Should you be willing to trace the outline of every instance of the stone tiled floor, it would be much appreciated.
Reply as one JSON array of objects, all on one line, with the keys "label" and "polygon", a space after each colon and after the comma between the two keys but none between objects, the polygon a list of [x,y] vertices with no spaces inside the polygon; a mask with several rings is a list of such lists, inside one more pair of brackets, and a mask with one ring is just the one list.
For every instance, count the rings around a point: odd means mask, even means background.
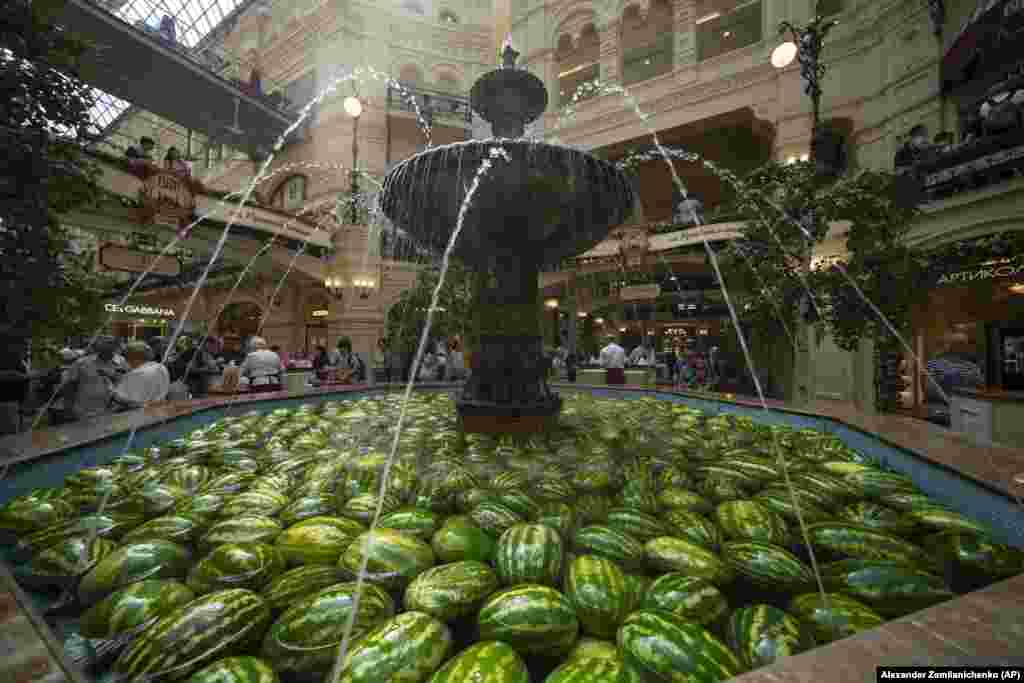
[{"label": "stone tiled floor", "polygon": [[[735,683],[848,683],[876,680],[876,667],[883,665],[900,666],[944,665],[959,666],[1005,665],[1024,666],[1024,574],[968,595],[888,623],[883,626],[737,677]],[[861,414],[849,405],[828,402],[799,409],[770,400],[768,406],[805,414],[831,417],[877,435],[926,459],[937,461],[1013,496],[1024,494],[1011,480],[1024,471],[1024,449],[979,446],[964,437],[919,420],[898,416]],[[211,406],[339,392],[338,388],[319,390],[169,403],[109,418],[0,439],[0,464],[35,458],[67,447],[87,443],[127,429],[154,424]],[[66,678],[7,587],[0,580],[0,672],[9,683],[58,682]],[[738,404],[761,406],[757,401],[737,397]],[[620,387],[631,390],[644,390],[650,387]]]}]

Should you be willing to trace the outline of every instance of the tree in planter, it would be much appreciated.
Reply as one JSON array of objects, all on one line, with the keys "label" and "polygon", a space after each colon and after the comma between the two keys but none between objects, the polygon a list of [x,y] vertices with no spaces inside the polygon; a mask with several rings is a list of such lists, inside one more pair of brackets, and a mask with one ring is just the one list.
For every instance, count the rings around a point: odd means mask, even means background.
[{"label": "tree in planter", "polygon": [[[390,340],[392,350],[404,354],[416,353],[426,321],[428,309],[440,275],[440,269],[435,266],[427,266],[420,269],[414,286],[404,291],[388,311],[385,336]],[[471,320],[473,302],[474,282],[479,276],[453,260],[449,265],[431,326],[431,337],[440,338],[458,335],[462,337],[467,348],[471,348],[475,342]]]},{"label": "tree in planter", "polygon": [[94,331],[106,320],[102,301],[107,279],[96,273],[87,258],[69,253],[69,237],[56,216],[82,204],[96,201],[98,167],[83,155],[83,146],[91,140],[89,110],[93,103],[91,91],[79,78],[79,64],[87,46],[53,23],[49,3],[11,0],[0,14],[0,62],[0,200],[0,294],[5,302],[5,314],[0,325],[0,341],[5,349],[3,369],[18,370],[30,339],[44,361],[71,336]]}]

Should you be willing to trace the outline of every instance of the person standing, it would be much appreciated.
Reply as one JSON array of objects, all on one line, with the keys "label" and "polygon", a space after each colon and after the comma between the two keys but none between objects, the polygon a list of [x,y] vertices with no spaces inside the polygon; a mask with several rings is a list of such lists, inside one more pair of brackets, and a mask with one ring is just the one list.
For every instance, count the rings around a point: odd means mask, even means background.
[{"label": "person standing", "polygon": [[149,403],[164,400],[167,396],[170,384],[169,372],[165,366],[153,359],[153,352],[145,342],[133,341],[128,344],[125,351],[126,360],[130,370],[121,379],[113,391],[113,407],[127,410],[141,407]]},{"label": "person standing", "polygon": [[113,387],[120,379],[120,374],[113,362],[117,341],[112,337],[100,337],[94,345],[94,352],[76,361],[68,370],[63,392],[66,409],[72,419],[77,420],[98,416],[106,413],[110,405]]},{"label": "person standing", "polygon": [[390,383],[390,369],[388,364],[387,351],[387,341],[381,336],[372,354],[373,378],[373,383],[381,382]]},{"label": "person standing", "polygon": [[240,375],[249,379],[250,392],[266,392],[281,391],[284,369],[281,359],[278,354],[269,349],[266,341],[260,337],[253,337],[250,342],[250,352],[246,357],[240,368]]},{"label": "person standing", "polygon": [[466,376],[465,358],[458,340],[454,338],[450,345],[450,350],[447,375],[447,381],[462,381]]},{"label": "person standing", "polygon": [[625,384],[625,374],[624,370],[626,362],[626,354],[623,348],[613,340],[601,350],[599,360],[600,364],[606,371],[606,384],[613,385],[621,385]]},{"label": "person standing", "polygon": [[576,352],[571,352],[567,354],[565,364],[568,382],[575,383],[577,378],[577,374],[578,358]]}]

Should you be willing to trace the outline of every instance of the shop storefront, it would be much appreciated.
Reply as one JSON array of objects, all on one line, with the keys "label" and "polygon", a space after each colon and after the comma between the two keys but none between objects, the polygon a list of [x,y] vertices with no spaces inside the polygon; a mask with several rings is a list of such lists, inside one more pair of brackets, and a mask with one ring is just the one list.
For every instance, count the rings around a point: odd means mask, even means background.
[{"label": "shop storefront", "polygon": [[104,307],[111,320],[108,332],[116,338],[126,340],[146,340],[156,337],[169,335],[176,320],[176,313],[174,309],[145,304],[127,303],[123,305],[115,303],[107,303]]},{"label": "shop storefront", "polygon": [[[903,405],[919,417],[992,440],[1018,444],[1024,441],[1024,428],[1018,428],[1019,438],[1010,434],[1009,423],[1002,430],[994,424],[992,402],[999,401],[1001,412],[1012,403],[1020,409],[1020,418],[1024,420],[1024,256],[991,260],[941,275],[922,306],[913,313],[914,351],[919,361],[916,374],[912,359],[905,359],[902,374],[906,387],[901,398]],[[977,417],[985,424],[977,424]]]}]

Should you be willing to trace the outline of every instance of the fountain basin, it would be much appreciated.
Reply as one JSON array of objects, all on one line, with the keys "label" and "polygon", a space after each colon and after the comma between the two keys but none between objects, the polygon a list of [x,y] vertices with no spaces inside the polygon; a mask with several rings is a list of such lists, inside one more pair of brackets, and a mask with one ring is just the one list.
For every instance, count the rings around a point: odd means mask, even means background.
[{"label": "fountain basin", "polygon": [[428,248],[438,252],[443,252],[457,223],[459,211],[470,186],[483,161],[491,158],[491,149],[502,147],[509,159],[495,158],[491,170],[483,177],[468,209],[453,254],[470,265],[485,268],[526,258],[539,265],[555,265],[568,256],[585,252],[603,239],[611,228],[624,222],[633,208],[633,190],[626,176],[612,164],[575,149],[527,140],[489,140],[461,142],[426,150],[396,165],[386,176],[380,196],[381,209],[390,220]]},{"label": "fountain basin", "polygon": [[[653,396],[708,411],[749,417],[758,422],[824,430],[867,455],[912,478],[924,492],[979,521],[987,522],[999,538],[1016,546],[1024,545],[1024,533],[1019,524],[1019,509],[1013,501],[986,488],[838,421],[777,410],[765,411],[741,405],[676,396],[665,392],[584,389],[600,396],[629,400]],[[81,468],[110,462],[123,452],[126,435],[119,434],[103,441],[56,452],[17,466],[10,472],[0,495],[0,504],[31,489],[55,485]],[[976,631],[993,618],[1007,626],[1024,613],[1024,602],[1009,600],[993,612],[977,611],[988,595],[1007,596],[1007,588],[993,587],[965,596],[898,621],[888,623],[879,629],[894,629],[913,617],[917,623],[942,624],[940,613],[946,610],[955,617],[958,603],[960,612],[970,615],[969,622],[959,621],[966,629]],[[158,427],[140,428],[132,445],[141,447],[163,443],[222,417],[229,409],[213,406]],[[851,661],[864,659],[863,642],[872,636],[873,630],[775,665],[770,669],[775,676],[788,667],[829,655],[833,660],[845,656]],[[236,416],[252,408],[264,411],[357,396],[363,392],[344,393],[249,402],[245,409],[234,408],[230,412]],[[991,644],[976,653],[986,656],[989,664],[1001,662],[1022,649],[1020,630],[1003,631],[1001,646]],[[863,676],[854,675],[854,667],[832,676],[830,680],[862,680]],[[920,653],[924,662],[935,664],[941,655],[930,651]],[[33,596],[38,607],[45,606],[45,596]],[[1022,576],[1005,583],[1020,586]],[[870,661],[871,669],[882,661]],[[974,649],[960,652],[972,655]],[[876,634],[874,640],[886,640]],[[889,664],[921,662],[889,662]],[[758,670],[750,676],[762,675]]]}]

